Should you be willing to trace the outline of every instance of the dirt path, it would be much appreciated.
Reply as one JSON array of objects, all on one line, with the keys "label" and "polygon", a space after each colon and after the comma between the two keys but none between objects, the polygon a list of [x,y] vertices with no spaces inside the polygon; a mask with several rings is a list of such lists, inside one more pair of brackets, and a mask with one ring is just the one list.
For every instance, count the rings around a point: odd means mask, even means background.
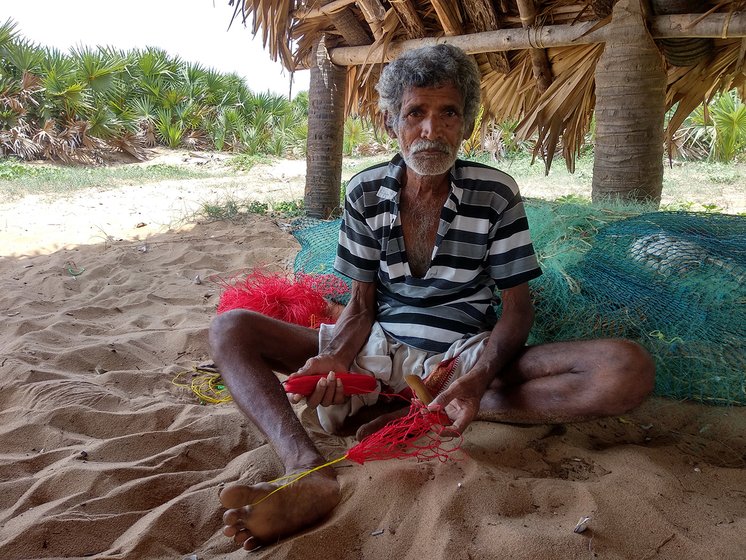
[{"label": "dirt path", "polygon": [[[88,188],[68,197],[52,198],[47,195],[30,195],[11,203],[0,204],[0,256],[17,256],[50,253],[65,247],[123,239],[130,240],[145,240],[148,236],[174,229],[191,228],[195,220],[195,214],[204,203],[217,203],[230,199],[269,202],[302,198],[305,178],[305,160],[283,160],[270,164],[259,164],[243,175],[226,168],[226,176],[181,180],[171,180],[114,188]],[[169,152],[140,165],[167,164],[199,165],[199,160],[188,156],[185,152]]]}]

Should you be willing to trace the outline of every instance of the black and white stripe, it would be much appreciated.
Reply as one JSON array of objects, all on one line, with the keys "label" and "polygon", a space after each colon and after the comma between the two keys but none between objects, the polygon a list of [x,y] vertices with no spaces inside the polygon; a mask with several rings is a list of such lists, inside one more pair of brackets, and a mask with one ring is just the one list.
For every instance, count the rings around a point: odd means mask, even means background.
[{"label": "black and white stripe", "polygon": [[494,288],[506,289],[528,281],[541,274],[528,231],[528,224],[518,188],[512,177],[494,168],[458,159],[451,171],[451,191],[442,211],[431,265],[424,278],[413,277],[409,271],[399,215],[399,193],[406,166],[398,154],[391,162],[370,168],[353,177],[348,185],[335,269],[354,280],[377,283],[378,321],[390,335],[406,344],[429,351],[442,352],[457,340],[491,328],[495,321],[492,306]]}]

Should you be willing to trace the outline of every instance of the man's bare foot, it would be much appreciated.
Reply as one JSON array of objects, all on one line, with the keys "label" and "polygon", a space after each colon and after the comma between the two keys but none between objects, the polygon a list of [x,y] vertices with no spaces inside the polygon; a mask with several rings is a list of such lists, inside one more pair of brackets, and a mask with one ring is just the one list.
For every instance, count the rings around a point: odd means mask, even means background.
[{"label": "man's bare foot", "polygon": [[283,483],[262,483],[250,486],[242,485],[233,485],[226,488],[220,493],[220,500],[224,507],[228,508],[223,517],[225,526],[222,532],[248,551],[276,541],[285,536],[293,534],[325,517],[338,503],[341,497],[339,484],[332,469],[326,468],[309,475],[282,489],[261,501],[265,497]]}]

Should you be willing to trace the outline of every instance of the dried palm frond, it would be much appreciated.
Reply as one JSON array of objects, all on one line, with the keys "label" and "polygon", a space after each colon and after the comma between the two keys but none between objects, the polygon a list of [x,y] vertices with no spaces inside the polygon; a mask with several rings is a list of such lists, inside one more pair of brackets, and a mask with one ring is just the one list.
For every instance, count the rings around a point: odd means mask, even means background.
[{"label": "dried palm frond", "polygon": [[18,124],[14,127],[7,130],[0,130],[0,154],[5,155],[14,155],[25,160],[32,160],[38,158],[41,152],[40,148],[31,135],[31,129],[27,122],[23,119],[19,119]]},{"label": "dried palm frond", "polygon": [[516,134],[518,138],[527,139],[537,132],[538,138],[534,155],[542,154],[545,162],[545,168],[548,173],[557,146],[562,137],[563,154],[569,171],[574,172],[575,158],[582,146],[583,139],[588,130],[595,100],[594,87],[594,74],[596,63],[603,50],[603,45],[585,45],[551,50],[550,58],[555,74],[554,81],[517,127]]},{"label": "dried palm frond", "polygon": [[743,72],[742,40],[715,40],[714,57],[707,61],[702,61],[694,67],[687,68],[679,67],[673,67],[669,70],[666,103],[667,110],[677,103],[677,109],[669,121],[666,131],[666,140],[670,147],[674,135],[684,121],[700,103],[709,101],[715,93],[735,88],[743,88],[746,83],[746,76]]},{"label": "dried palm frond", "polygon": [[148,152],[146,149],[144,139],[141,134],[137,133],[127,132],[107,142],[113,148],[118,151],[128,154],[139,161],[145,161],[148,157]]},{"label": "dried palm frond", "polygon": [[264,47],[269,49],[272,60],[280,60],[287,69],[294,69],[293,56],[290,50],[290,32],[292,21],[292,12],[295,3],[288,0],[230,0],[228,5],[235,6],[231,25],[240,14],[242,24],[246,25],[249,18],[253,13],[253,22],[251,26],[251,32],[255,35],[261,30]]},{"label": "dried palm frond", "polygon": [[206,150],[209,146],[209,142],[204,131],[200,130],[190,130],[182,137],[182,143],[188,150]]}]

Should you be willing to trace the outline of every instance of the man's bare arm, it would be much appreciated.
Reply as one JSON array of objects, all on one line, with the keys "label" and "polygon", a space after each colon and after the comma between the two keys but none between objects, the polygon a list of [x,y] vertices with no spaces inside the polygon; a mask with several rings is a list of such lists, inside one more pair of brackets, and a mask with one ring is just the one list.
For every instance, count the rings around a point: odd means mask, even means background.
[{"label": "man's bare arm", "polygon": [[349,367],[366,341],[369,335],[376,316],[376,284],[353,281],[351,297],[349,302],[335,324],[334,335],[329,344],[320,352],[320,356],[329,355],[336,356]]},{"label": "man's bare arm", "polygon": [[502,306],[502,313],[489,338],[484,351],[470,373],[477,375],[483,378],[485,390],[494,379],[525,345],[527,339],[534,320],[534,309],[531,302],[528,284],[524,283],[501,292]]},{"label": "man's bare arm", "polygon": [[[317,374],[328,375],[319,381],[313,393],[307,397],[308,406],[313,407],[344,403],[345,397],[341,385],[332,372],[347,371],[369,336],[376,314],[376,284],[353,281],[350,301],[340,315],[335,325],[333,337],[327,346],[318,355],[311,358],[295,373],[290,377]],[[293,399],[298,401],[300,397]]]}]

